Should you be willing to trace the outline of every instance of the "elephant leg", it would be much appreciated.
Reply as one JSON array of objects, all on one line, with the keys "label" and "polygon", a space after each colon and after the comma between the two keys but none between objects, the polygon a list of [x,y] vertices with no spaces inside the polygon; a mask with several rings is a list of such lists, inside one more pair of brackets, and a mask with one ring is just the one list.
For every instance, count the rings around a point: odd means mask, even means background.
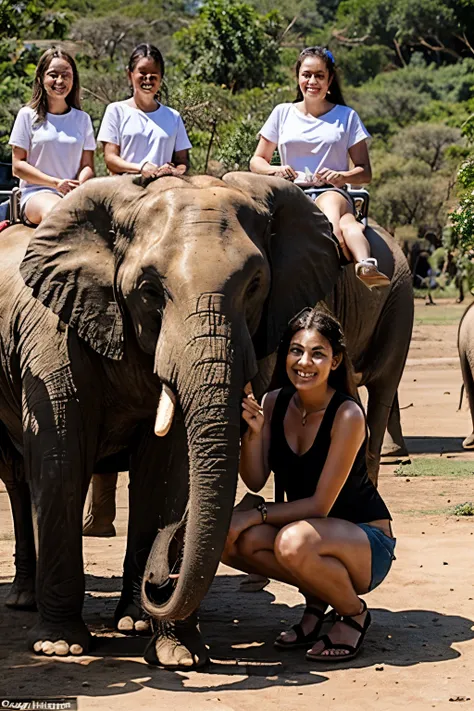
[{"label": "elephant leg", "polygon": [[468,449],[474,449],[474,380],[470,360],[470,356],[464,351],[464,343],[460,348],[460,361],[463,380],[465,390],[468,400],[472,424],[472,432],[464,440],[462,444],[463,448]]},{"label": "elephant leg", "polygon": [[50,655],[81,654],[89,649],[91,637],[81,615],[85,590],[82,551],[82,514],[88,482],[93,466],[96,442],[87,428],[94,425],[86,407],[82,403],[67,368],[63,368],[60,374],[55,373],[41,378],[33,376],[29,370],[24,379],[24,436],[25,468],[37,521],[38,537],[38,552],[36,582],[37,621],[28,636],[29,645],[35,652]]},{"label": "elephant leg", "polygon": [[21,610],[36,610],[35,590],[36,556],[30,494],[24,475],[23,461],[18,454],[13,459],[9,458],[9,462],[1,465],[1,477],[4,481],[10,499],[15,533],[15,577],[5,602],[5,606]]},{"label": "elephant leg", "polygon": [[406,447],[401,428],[398,392],[397,392],[394,398],[390,412],[386,432],[383,443],[383,448],[381,454],[382,457],[408,457],[408,451]]},{"label": "elephant leg", "polygon": [[83,527],[83,536],[109,537],[114,537],[116,533],[113,523],[116,515],[116,491],[118,472],[113,473],[93,474],[86,501],[86,514]]},{"label": "elephant leg", "polygon": [[368,396],[367,415],[367,421],[369,432],[369,439],[367,457],[368,474],[372,482],[377,486],[380,461],[380,453],[391,410],[394,394],[392,389],[384,387],[383,382],[367,383]]}]

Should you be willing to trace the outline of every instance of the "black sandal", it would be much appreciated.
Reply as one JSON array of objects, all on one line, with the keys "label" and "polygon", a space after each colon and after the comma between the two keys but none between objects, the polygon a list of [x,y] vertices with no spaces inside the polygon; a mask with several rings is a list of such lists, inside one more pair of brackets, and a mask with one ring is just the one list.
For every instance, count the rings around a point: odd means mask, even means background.
[{"label": "black sandal", "polygon": [[280,638],[281,634],[275,641],[274,646],[281,649],[291,649],[304,647],[308,647],[315,643],[319,637],[323,624],[332,620],[335,620],[335,612],[332,610],[326,614],[327,607],[323,610],[310,605],[306,606],[304,614],[307,613],[311,614],[318,618],[318,621],[312,631],[306,635],[304,633],[300,623],[293,625],[291,629],[295,631],[297,639],[291,642],[286,642]]},{"label": "black sandal", "polygon": [[[363,608],[359,614],[352,616],[338,616],[337,620],[358,631],[360,636],[355,646],[347,644],[332,642],[328,635],[324,635],[315,641],[322,641],[325,647],[317,654],[312,654],[309,650],[306,655],[306,659],[310,661],[331,662],[341,662],[350,660],[355,658],[360,651],[368,629],[371,623],[371,615],[367,608],[366,602],[362,600]],[[346,650],[349,653],[345,655],[339,655],[323,654],[323,652],[334,649]],[[355,621],[353,617],[363,614],[364,612],[368,612],[362,625]]]}]

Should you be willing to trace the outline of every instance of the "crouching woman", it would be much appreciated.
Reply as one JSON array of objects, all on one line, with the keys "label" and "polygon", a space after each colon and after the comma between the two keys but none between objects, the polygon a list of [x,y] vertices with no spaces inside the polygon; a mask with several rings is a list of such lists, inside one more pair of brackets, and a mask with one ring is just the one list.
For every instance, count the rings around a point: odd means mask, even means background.
[{"label": "crouching woman", "polygon": [[[292,321],[280,347],[274,380],[284,386],[268,392],[261,408],[251,394],[243,400],[243,417],[249,426],[242,440],[240,473],[245,484],[253,491],[260,491],[273,470],[277,489],[285,491],[287,501],[282,503],[262,503],[251,511],[234,511],[223,559],[226,564],[246,572],[266,576],[296,586],[306,598],[306,608],[300,623],[277,637],[275,645],[281,648],[305,647],[307,659],[328,662],[352,659],[360,650],[371,620],[366,604],[359,596],[372,590],[385,579],[394,558],[395,540],[392,535],[390,514],[380,495],[368,477],[366,462],[367,437],[365,416],[359,404],[340,324],[327,312],[307,308]],[[326,635],[320,635],[324,621],[333,623]],[[325,616],[329,605],[335,610],[331,617]]]}]

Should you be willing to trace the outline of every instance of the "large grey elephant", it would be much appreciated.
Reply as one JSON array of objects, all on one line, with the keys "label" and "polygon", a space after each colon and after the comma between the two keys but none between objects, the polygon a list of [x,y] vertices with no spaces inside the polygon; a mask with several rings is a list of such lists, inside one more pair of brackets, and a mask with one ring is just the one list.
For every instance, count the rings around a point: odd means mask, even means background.
[{"label": "large grey elephant", "polygon": [[[172,667],[202,664],[207,655],[193,614],[213,579],[223,548],[234,501],[239,459],[240,405],[244,384],[250,380],[258,396],[268,385],[274,352],[290,318],[305,306],[318,302],[334,288],[340,273],[338,251],[327,220],[298,188],[279,179],[232,172],[223,181],[208,177],[184,178],[167,177],[147,184],[130,177],[95,179],[70,194],[34,233],[19,226],[5,232],[0,243],[0,385],[1,471],[11,498],[16,534],[16,575],[7,604],[17,607],[31,605],[35,593],[39,619],[28,635],[31,648],[49,654],[81,653],[89,648],[90,636],[81,616],[84,594],[81,530],[83,505],[91,473],[130,470],[129,521],[122,594],[115,617],[143,623],[143,610],[154,618],[155,633],[144,655],[147,661]],[[365,369],[370,392],[369,419],[379,446],[407,351],[411,318],[403,255],[388,238],[369,231],[372,248],[393,284],[382,294],[372,294],[354,280],[350,266],[335,293],[333,306],[345,323],[357,367]],[[36,563],[31,504],[36,515],[38,552]]]},{"label": "large grey elephant", "polygon": [[463,380],[463,384],[468,400],[473,427],[472,432],[463,440],[463,446],[466,450],[474,448],[474,314],[473,303],[468,306],[464,313],[459,325],[458,334],[458,349]]}]

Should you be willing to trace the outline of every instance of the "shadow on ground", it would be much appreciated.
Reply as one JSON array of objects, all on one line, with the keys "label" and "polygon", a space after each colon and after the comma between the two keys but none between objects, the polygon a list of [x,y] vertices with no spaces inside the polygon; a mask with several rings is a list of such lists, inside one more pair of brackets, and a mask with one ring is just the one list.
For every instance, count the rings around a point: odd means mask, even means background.
[{"label": "shadow on ground", "polygon": [[[429,454],[434,453],[438,454],[443,453],[454,453],[467,452],[463,449],[462,444],[464,437],[451,437],[409,436],[404,438],[407,449],[410,454]],[[382,463],[384,463],[384,459],[382,456]]]},{"label": "shadow on ground", "polygon": [[453,659],[461,655],[451,645],[474,638],[473,622],[465,617],[444,615],[432,610],[410,610],[394,612],[383,609],[371,609],[374,619],[364,650],[358,658],[349,663],[321,664],[305,662],[303,650],[281,652],[273,647],[273,640],[279,631],[298,621],[304,605],[293,607],[275,601],[274,595],[266,590],[252,594],[239,592],[241,575],[222,575],[217,577],[201,608],[201,627],[210,649],[213,663],[205,672],[175,673],[150,667],[140,660],[147,640],[142,638],[129,638],[112,633],[113,611],[119,596],[121,579],[87,576],[84,616],[96,638],[91,655],[79,660],[74,658],[52,659],[37,656],[25,650],[25,632],[34,623],[35,613],[9,611],[3,605],[9,585],[0,584],[0,631],[9,641],[0,655],[0,663],[9,682],[0,682],[1,691],[11,695],[89,695],[93,696],[120,695],[137,691],[144,687],[163,690],[200,692],[254,689],[294,685],[312,685],[327,681],[326,672],[334,668],[360,668],[378,665],[407,666]]}]

